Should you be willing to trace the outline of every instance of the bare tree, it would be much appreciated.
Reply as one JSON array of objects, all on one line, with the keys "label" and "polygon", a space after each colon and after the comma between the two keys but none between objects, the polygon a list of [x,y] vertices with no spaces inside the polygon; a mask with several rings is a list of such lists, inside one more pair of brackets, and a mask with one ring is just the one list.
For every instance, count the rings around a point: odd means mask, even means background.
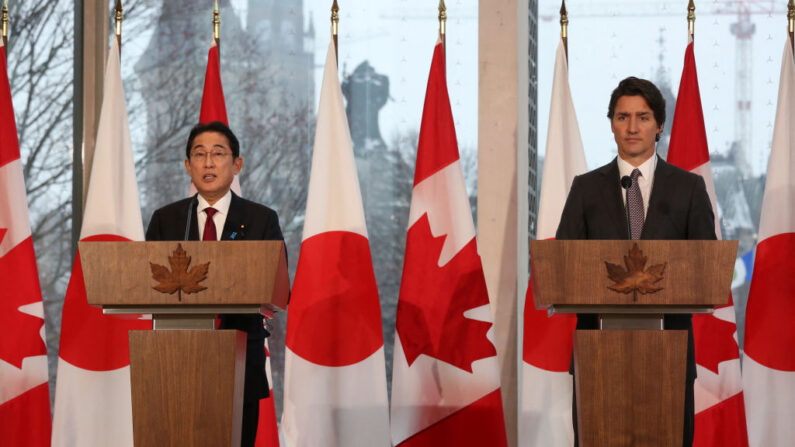
[{"label": "bare tree", "polygon": [[71,222],[72,138],[72,81],[73,43],[72,2],[50,0],[37,2],[16,2],[10,10],[7,62],[24,173],[33,240],[36,252],[43,298],[51,380],[54,379],[60,328],[60,315],[68,274],[71,268],[70,249]]}]

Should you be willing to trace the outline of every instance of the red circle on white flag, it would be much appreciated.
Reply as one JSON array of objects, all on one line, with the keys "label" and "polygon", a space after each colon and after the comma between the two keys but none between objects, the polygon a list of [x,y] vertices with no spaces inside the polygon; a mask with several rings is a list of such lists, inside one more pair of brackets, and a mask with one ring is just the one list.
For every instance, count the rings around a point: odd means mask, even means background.
[{"label": "red circle on white flag", "polygon": [[334,367],[345,366],[360,362],[370,356],[383,345],[380,307],[368,239],[356,233],[336,231],[321,233],[303,241],[288,312],[286,343],[290,350],[306,360],[320,365]]},{"label": "red circle on white flag", "polygon": [[795,371],[795,357],[792,352],[795,347],[795,298],[795,282],[793,278],[795,271],[795,233],[786,233],[767,238],[758,244],[756,254],[752,281],[746,313],[744,352],[759,363],[770,368],[786,371]]},{"label": "red circle on white flag", "polygon": [[[82,269],[78,253],[74,264],[63,307],[61,336],[60,340],[59,357],[79,368],[96,371],[110,371],[129,365],[129,353],[128,330],[151,330],[151,320],[124,319],[103,314],[101,309],[88,305],[87,301]],[[85,241],[127,241],[128,239],[113,235],[98,235],[81,239]]]}]

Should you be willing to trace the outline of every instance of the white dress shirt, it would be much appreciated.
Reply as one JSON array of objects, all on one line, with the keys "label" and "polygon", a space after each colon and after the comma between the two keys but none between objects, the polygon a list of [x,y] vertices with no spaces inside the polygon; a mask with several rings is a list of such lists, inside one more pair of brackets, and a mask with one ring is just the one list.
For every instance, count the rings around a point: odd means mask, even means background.
[{"label": "white dress shirt", "polygon": [[202,240],[206,222],[207,215],[204,211],[205,208],[211,207],[217,210],[213,216],[213,220],[215,224],[217,240],[221,240],[223,230],[231,202],[231,191],[227,191],[227,193],[212,206],[199,194],[198,197],[197,216],[197,221],[199,233],[199,240]]},{"label": "white dress shirt", "polygon": [[[655,154],[636,168],[640,171],[638,179],[638,183],[643,201],[644,209],[644,219],[647,214],[649,206],[649,200],[652,189],[657,160],[657,155]],[[619,180],[625,176],[631,176],[632,171],[637,167],[624,160],[619,156],[617,156],[619,172]],[[626,190],[621,187],[624,202],[626,205]]]}]

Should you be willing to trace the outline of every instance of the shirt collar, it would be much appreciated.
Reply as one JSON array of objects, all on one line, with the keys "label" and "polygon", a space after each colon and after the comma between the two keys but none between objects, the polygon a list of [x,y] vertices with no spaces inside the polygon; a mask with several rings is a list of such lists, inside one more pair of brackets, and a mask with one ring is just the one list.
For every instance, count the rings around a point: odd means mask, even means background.
[{"label": "shirt collar", "polygon": [[[651,179],[657,163],[657,155],[655,154],[637,167],[640,171],[641,177],[647,180]],[[619,156],[617,156],[619,172],[619,178],[623,178],[625,176],[630,176],[635,167]]]},{"label": "shirt collar", "polygon": [[[226,194],[213,205],[212,206],[216,210],[216,212],[225,215],[227,214],[231,203],[231,190],[228,190]],[[210,207],[211,205],[198,193],[198,199],[197,214],[201,213],[206,208]]]}]

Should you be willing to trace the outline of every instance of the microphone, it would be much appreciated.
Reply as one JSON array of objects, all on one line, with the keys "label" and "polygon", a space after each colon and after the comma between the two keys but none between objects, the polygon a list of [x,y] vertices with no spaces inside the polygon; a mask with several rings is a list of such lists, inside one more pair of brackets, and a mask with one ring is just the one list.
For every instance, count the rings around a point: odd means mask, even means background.
[{"label": "microphone", "polygon": [[622,187],[626,190],[630,188],[632,184],[632,180],[630,176],[624,176],[622,177],[620,182]]},{"label": "microphone", "polygon": [[630,176],[625,175],[621,178],[620,182],[621,186],[625,191],[625,204],[626,218],[628,234],[628,239],[630,240],[632,239],[631,228],[631,222],[629,213],[628,198],[628,191],[632,185],[632,180]]},{"label": "microphone", "polygon": [[185,229],[184,234],[184,239],[185,241],[189,240],[189,235],[192,219],[192,211],[194,203],[197,201],[197,194],[193,196],[192,200],[190,200],[188,204],[187,217]]}]

